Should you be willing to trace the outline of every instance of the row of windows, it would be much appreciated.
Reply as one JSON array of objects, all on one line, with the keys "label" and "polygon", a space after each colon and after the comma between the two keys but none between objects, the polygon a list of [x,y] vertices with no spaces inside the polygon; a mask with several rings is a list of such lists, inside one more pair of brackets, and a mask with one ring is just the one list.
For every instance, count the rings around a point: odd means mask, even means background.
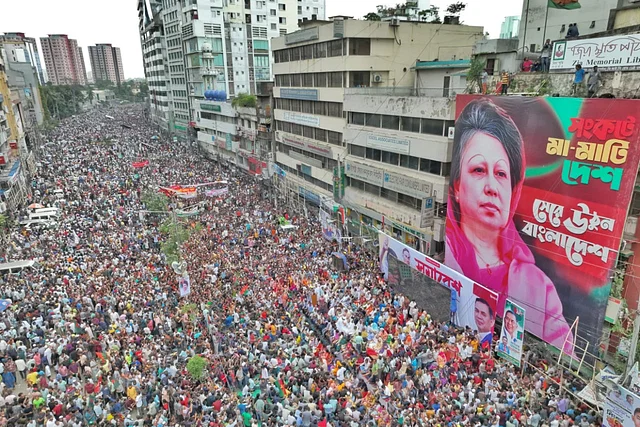
[{"label": "row of windows", "polygon": [[178,15],[177,11],[172,11],[174,12],[166,13],[165,16],[165,20],[166,22],[170,22],[178,19]]},{"label": "row of windows", "polygon": [[168,102],[166,101],[162,101],[156,100],[151,102],[155,104],[154,105],[166,107],[168,107]]},{"label": "row of windows", "polygon": [[155,55],[161,55],[162,53],[162,49],[158,48],[150,51],[144,54],[144,58],[148,58]]},{"label": "row of windows", "polygon": [[168,36],[173,34],[177,34],[179,31],[179,24],[175,24],[173,25],[165,26],[165,34]]},{"label": "row of windows", "polygon": [[343,104],[334,102],[298,100],[275,98],[275,108],[279,109],[305,113],[319,115],[343,118]]},{"label": "row of windows", "polygon": [[161,58],[160,60],[156,60],[149,62],[146,63],[146,66],[149,67],[161,65],[163,65],[163,61]]},{"label": "row of windows", "polygon": [[173,102],[174,106],[175,109],[188,110],[188,104],[183,102]]},{"label": "row of windows", "polygon": [[333,186],[311,176],[302,173],[297,170],[280,163],[277,163],[281,168],[289,174],[297,176],[312,184],[325,190],[329,192],[333,192]]},{"label": "row of windows", "polygon": [[336,160],[329,158],[294,147],[281,143],[277,143],[277,151],[289,155],[290,152],[295,152],[320,161],[322,162],[322,168],[327,169],[332,171],[335,166],[336,168],[338,164]]},{"label": "row of windows", "polygon": [[163,87],[163,89],[166,85],[166,82],[164,81],[160,81],[148,80],[148,85],[150,88],[155,87]]},{"label": "row of windows", "polygon": [[177,47],[181,45],[181,41],[179,35],[178,37],[170,38],[167,39],[167,46],[168,48]]},{"label": "row of windows", "polygon": [[152,77],[164,77],[165,75],[165,71],[163,70],[159,70],[161,71],[150,71],[146,72],[146,76],[147,78]]},{"label": "row of windows", "polygon": [[186,98],[187,96],[187,92],[182,90],[173,90],[172,92],[174,97],[182,97]]},{"label": "row of windows", "polygon": [[393,130],[442,136],[448,136],[448,128],[455,125],[454,120],[446,120],[418,118],[377,114],[350,112],[348,115],[348,122],[351,124]]},{"label": "row of windows", "polygon": [[180,60],[182,59],[182,55],[181,52],[173,52],[168,54],[168,59],[171,60]]},{"label": "row of windows", "polygon": [[[174,114],[176,118],[181,119],[186,122],[190,121],[190,118],[188,114],[184,114],[176,112]],[[175,103],[174,104],[175,106]]]},{"label": "row of windows", "polygon": [[199,116],[203,119],[213,120],[218,122],[231,123],[236,124],[236,120],[235,118],[217,114],[208,112],[201,111]]},{"label": "row of windows", "polygon": [[347,80],[345,72],[328,72],[326,73],[313,73],[275,75],[275,86],[286,87],[332,87],[339,88],[343,87],[343,81],[345,84]]},{"label": "row of windows", "polygon": [[184,71],[184,66],[182,65],[173,65],[169,67],[171,73],[183,73]]},{"label": "row of windows", "polygon": [[388,200],[392,202],[412,208],[412,209],[421,210],[421,199],[417,198],[385,188],[366,182],[351,177],[347,177],[347,185],[371,194]]},{"label": "row of windows", "polygon": [[349,144],[349,154],[354,156],[376,161],[392,165],[436,175],[449,176],[450,172],[451,163],[444,163],[439,161],[427,159],[380,150],[372,148]]},{"label": "row of windows", "polygon": [[311,44],[280,50],[274,51],[274,59],[276,63],[280,63],[303,60],[316,59],[331,57],[343,56],[344,52],[347,52],[347,39],[346,39]]},{"label": "row of windows", "polygon": [[277,130],[301,136],[319,141],[325,142],[342,147],[342,133],[338,132],[330,131],[323,129],[281,121],[276,121],[276,128]]},{"label": "row of windows", "polygon": [[184,85],[186,84],[186,80],[185,78],[173,77],[171,79],[171,83],[175,85]]}]

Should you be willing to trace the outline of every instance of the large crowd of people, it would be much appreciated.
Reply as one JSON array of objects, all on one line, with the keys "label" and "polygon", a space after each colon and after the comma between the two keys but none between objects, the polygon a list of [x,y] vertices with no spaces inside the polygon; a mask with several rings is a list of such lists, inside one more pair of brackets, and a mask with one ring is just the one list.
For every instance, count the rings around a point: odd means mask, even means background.
[{"label": "large crowd of people", "polygon": [[[27,228],[16,225],[6,246],[0,248],[1,261],[38,260],[35,266],[0,278],[0,296],[12,302],[0,316],[0,426],[321,426],[437,426],[441,427],[600,426],[600,414],[567,394],[569,377],[560,372],[520,369],[493,357],[492,349],[480,344],[475,332],[435,321],[406,296],[395,293],[380,276],[376,255],[354,245],[348,253],[349,270],[336,271],[330,259],[335,245],[323,239],[317,217],[276,207],[256,179],[200,158],[196,150],[157,137],[137,106],[118,106],[106,111],[95,110],[60,122],[38,154],[40,166],[32,184],[31,203],[60,207],[62,214],[53,226]],[[180,220],[192,235],[178,250],[190,277],[190,292],[181,298],[177,274],[167,261],[158,219],[145,214],[145,194],[161,187],[212,182],[221,179],[229,181],[229,193],[206,200],[207,209],[198,216]],[[187,364],[197,359],[205,362],[201,377],[187,369]],[[149,160],[146,168],[134,169],[131,162]],[[298,227],[279,227],[282,216]],[[178,200],[170,200],[169,210],[182,201]],[[27,205],[18,215],[28,214]]]}]

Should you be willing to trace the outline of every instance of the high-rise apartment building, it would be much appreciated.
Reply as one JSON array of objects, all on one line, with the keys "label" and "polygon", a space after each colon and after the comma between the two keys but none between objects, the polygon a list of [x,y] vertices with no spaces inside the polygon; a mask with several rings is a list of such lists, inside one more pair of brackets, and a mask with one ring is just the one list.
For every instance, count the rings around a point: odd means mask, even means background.
[{"label": "high-rise apartment building", "polygon": [[506,16],[504,20],[501,25],[501,29],[499,37],[501,39],[506,39],[517,38],[519,29],[520,17],[518,16]]},{"label": "high-rise apartment building", "polygon": [[25,58],[25,62],[29,62],[36,69],[38,80],[41,85],[45,84],[46,80],[39,53],[38,47],[35,38],[26,37],[24,33],[19,33],[13,32],[11,33],[6,33],[0,37],[0,41],[4,46],[5,51],[8,51],[18,49],[24,49]]},{"label": "high-rise apartment building", "polygon": [[276,145],[275,162],[286,176],[286,194],[306,199],[309,203],[344,207],[345,214],[358,224],[352,235],[362,235],[361,224],[384,229],[401,240],[426,252],[443,242],[444,219],[421,221],[421,206],[428,197],[438,212],[446,202],[453,139],[450,128],[454,126],[455,94],[464,91],[473,45],[484,36],[482,27],[399,21],[376,22],[336,18],[331,22],[307,22],[301,30],[273,40],[275,84],[273,94],[275,104],[273,114]]},{"label": "high-rise apartment building", "polygon": [[[147,9],[157,10],[152,20],[157,25],[161,24],[164,38],[163,55],[165,68],[169,109],[172,113],[172,131],[186,138],[187,128],[197,115],[195,100],[202,100],[207,89],[222,92],[228,99],[240,93],[258,94],[265,82],[272,81],[271,39],[295,31],[300,20],[325,19],[325,0],[281,0],[277,2],[270,0],[158,0],[150,1],[140,0],[138,6],[140,22],[149,21]],[[147,27],[141,24],[141,43],[145,46],[144,34]]]},{"label": "high-rise apartment building", "polygon": [[98,44],[94,46],[89,46],[89,54],[93,78],[96,82],[101,80],[110,81],[115,85],[118,85],[124,82],[124,75],[121,56],[120,49],[109,44]]},{"label": "high-rise apartment building", "polygon": [[48,81],[55,85],[79,84],[85,85],[87,81],[86,76],[86,70],[81,49],[77,44],[77,40],[69,39],[67,35],[59,34],[40,38],[42,50]]},{"label": "high-rise apartment building", "polygon": [[164,33],[164,27],[162,23],[162,0],[138,0],[139,31],[143,57],[143,66],[149,89],[148,112],[150,120],[161,129],[168,131],[172,126],[172,116],[169,109],[168,82],[165,68],[166,60],[166,47]]}]

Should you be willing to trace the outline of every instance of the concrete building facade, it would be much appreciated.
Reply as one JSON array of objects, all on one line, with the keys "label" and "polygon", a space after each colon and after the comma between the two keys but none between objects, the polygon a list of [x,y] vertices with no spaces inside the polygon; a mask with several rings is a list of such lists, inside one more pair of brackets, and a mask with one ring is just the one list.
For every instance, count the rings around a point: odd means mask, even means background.
[{"label": "concrete building facade", "polygon": [[150,13],[147,9],[154,9],[164,38],[163,55],[166,59],[165,68],[165,77],[169,111],[173,112],[171,131],[185,139],[199,112],[197,100],[203,100],[206,90],[222,92],[227,99],[242,93],[260,95],[264,84],[272,81],[271,39],[295,31],[300,20],[325,19],[325,0],[283,0],[276,2],[268,0],[174,0],[153,1],[150,6],[142,0],[138,4],[139,18],[148,17]]},{"label": "concrete building facade", "polygon": [[390,227],[388,231],[404,241],[428,251],[434,246],[432,239],[443,241],[442,229],[434,230],[437,224],[421,227],[420,214],[421,204],[426,197],[433,197],[438,208],[445,202],[452,141],[448,133],[454,118],[453,101],[457,86],[464,85],[464,75],[454,75],[468,66],[474,44],[484,35],[482,27],[432,24],[408,21],[392,22],[375,22],[336,18],[332,22],[308,23],[300,31],[272,41],[275,59],[274,116],[276,148],[275,161],[294,185],[288,186],[314,200],[332,199],[346,207],[349,216],[359,224]]},{"label": "concrete building facade", "polygon": [[523,6],[518,36],[519,42],[519,51],[524,54],[531,52],[540,52],[546,39],[556,40],[565,38],[570,24],[577,24],[578,31],[581,36],[602,32],[608,29],[611,10],[616,9],[620,0],[572,0],[565,5],[559,0],[528,0],[523,2]]},{"label": "concrete building facade", "polygon": [[40,38],[42,48],[42,52],[47,73],[48,81],[55,85],[63,85],[76,84],[85,85],[87,81],[86,72],[81,49],[77,44],[76,40],[68,38],[68,35],[58,34]]},{"label": "concrete building facade", "polygon": [[25,49],[26,62],[29,62],[36,70],[39,82],[42,86],[46,83],[46,79],[44,69],[43,69],[37,44],[36,38],[26,37],[24,33],[6,33],[0,37],[0,42],[4,45],[5,49]]},{"label": "concrete building facade", "polygon": [[120,85],[124,80],[124,75],[120,53],[120,49],[109,44],[98,44],[94,46],[89,46],[89,55],[92,71],[93,78],[96,82],[100,80],[110,81],[115,85]]},{"label": "concrete building facade", "polygon": [[143,58],[144,71],[149,89],[147,116],[157,126],[158,130],[168,132],[173,127],[172,120],[172,115],[169,107],[168,86],[170,82],[168,81],[165,67],[167,59],[167,52],[161,15],[162,2],[158,0],[149,1],[139,0],[138,5],[139,29]]}]

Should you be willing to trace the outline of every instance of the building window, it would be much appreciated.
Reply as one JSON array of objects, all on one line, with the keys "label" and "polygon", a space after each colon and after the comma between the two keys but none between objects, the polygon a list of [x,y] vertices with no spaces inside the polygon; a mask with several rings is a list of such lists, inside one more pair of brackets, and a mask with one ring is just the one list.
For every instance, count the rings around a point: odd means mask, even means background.
[{"label": "building window", "polygon": [[399,163],[399,154],[391,152],[386,151],[382,151],[382,162],[397,166]]},{"label": "building window", "polygon": [[349,40],[349,55],[361,55],[366,56],[370,55],[371,43],[370,39],[360,38],[353,38]]},{"label": "building window", "polygon": [[440,175],[441,163],[438,161],[426,159],[424,159],[424,158],[420,160],[420,171],[423,172],[430,173],[436,175]]},{"label": "building window", "polygon": [[314,45],[314,57],[317,58],[325,58],[327,55],[327,44],[323,42],[324,43],[318,43]]},{"label": "building window", "polygon": [[338,132],[330,131],[328,131],[328,142],[335,145],[342,145],[342,134]]},{"label": "building window", "polygon": [[367,113],[365,116],[365,125],[369,127],[373,127],[380,128],[381,118],[381,116],[377,114],[371,114]]},{"label": "building window", "polygon": [[341,72],[330,72],[328,78],[329,78],[328,87],[343,87],[343,73]]},{"label": "building window", "polygon": [[402,131],[419,133],[420,131],[420,118],[404,117],[404,116],[400,118],[401,120],[401,129]]},{"label": "building window", "polygon": [[421,133],[425,134],[429,134],[443,136],[443,121],[434,119],[421,119]]},{"label": "building window", "polygon": [[365,114],[363,113],[352,112],[350,115],[351,116],[350,121],[351,124],[363,126],[365,125]]},{"label": "building window", "polygon": [[307,74],[303,74],[303,79],[302,83],[303,87],[313,87],[313,73],[305,73]]},{"label": "building window", "polygon": [[351,72],[351,78],[349,87],[370,87],[370,72],[368,71],[359,72]]},{"label": "building window", "polygon": [[315,87],[327,87],[327,77],[326,73],[315,73]]},{"label": "building window", "polygon": [[370,148],[366,148],[366,158],[371,160],[380,161],[381,161],[381,150]]},{"label": "building window", "polygon": [[327,56],[329,57],[342,56],[342,47],[343,45],[342,40],[333,40],[335,41],[328,42],[328,51]]},{"label": "building window", "polygon": [[400,157],[400,166],[411,169],[415,170],[419,170],[419,163],[420,159],[416,157],[412,156],[402,155]]},{"label": "building window", "polygon": [[349,152],[351,155],[363,158],[365,157],[365,147],[360,146],[351,144],[349,144]]},{"label": "building window", "polygon": [[399,116],[383,115],[382,116],[382,128],[394,130],[398,130],[399,128],[400,119]]}]

